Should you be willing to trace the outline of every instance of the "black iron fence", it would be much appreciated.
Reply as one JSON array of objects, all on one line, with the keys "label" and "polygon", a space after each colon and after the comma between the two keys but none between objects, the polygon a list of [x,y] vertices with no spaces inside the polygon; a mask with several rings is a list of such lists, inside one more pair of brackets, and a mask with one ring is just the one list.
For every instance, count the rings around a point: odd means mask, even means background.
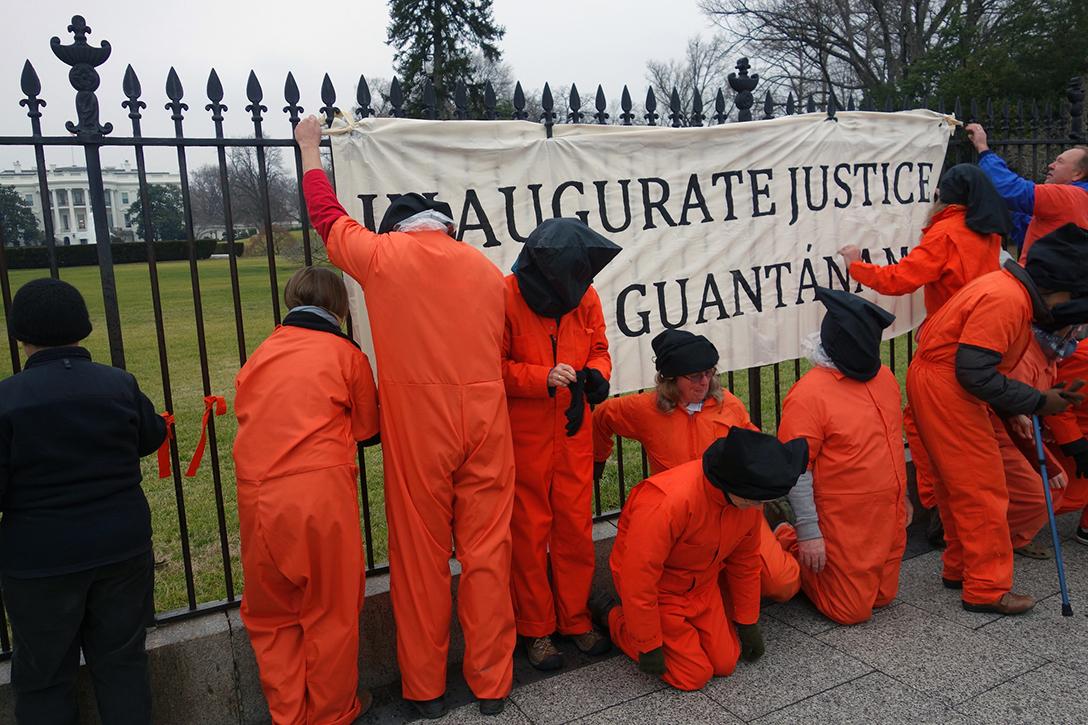
[{"label": "black iron fence", "polygon": [[[280,318],[282,255],[278,253],[268,187],[270,148],[292,149],[302,265],[314,265],[320,241],[309,226],[301,191],[301,158],[291,138],[268,138],[263,130],[268,109],[259,79],[251,71],[245,91],[253,137],[232,139],[224,133],[225,91],[214,69],[207,78],[205,105],[213,132],[199,137],[185,134],[188,106],[180,77],[171,69],[165,84],[174,136],[146,137],[140,128],[146,106],[139,77],[129,65],[121,89],[131,129],[128,136],[100,121],[97,70],[111,56],[108,42],[96,47],[86,40],[92,29],[77,15],[68,28],[74,39],[66,44],[53,37],[51,50],[70,70],[77,120],[66,124],[69,136],[43,135],[41,85],[29,60],[21,71],[22,105],[30,122],[29,135],[0,136],[0,146],[33,148],[49,276],[58,278],[60,271],[46,151],[58,147],[83,150],[97,259],[97,276],[106,335],[103,346],[115,366],[126,367],[128,350],[141,346],[149,353],[142,383],[157,376],[164,410],[174,414],[179,394],[198,401],[194,415],[206,425],[208,458],[201,490],[183,475],[179,434],[170,441],[170,485],[152,505],[170,509],[173,522],[156,524],[156,540],[167,539],[176,547],[176,590],[158,591],[161,622],[234,606],[239,600],[236,512],[230,480],[230,457],[221,453],[232,432],[229,417],[217,423],[214,408],[249,351]],[[525,93],[518,83],[510,100],[498,99],[489,83],[477,94],[459,83],[449,109],[437,107],[435,90],[427,81],[418,100],[411,104],[394,78],[387,97],[390,115],[435,118],[508,118],[541,122],[548,132],[558,123],[703,126],[801,113],[876,110],[869,99],[840,101],[832,91],[822,103],[813,97],[776,101],[768,91],[756,102],[757,78],[749,73],[748,59],[740,59],[726,89],[716,89],[710,109],[697,90],[685,110],[675,88],[661,110],[652,87],[638,108],[624,86],[617,116],[611,119],[604,90],[598,86],[588,114],[576,87],[571,85],[565,108],[557,105],[547,84],[539,99],[539,117],[530,117]],[[139,186],[140,222],[148,240],[153,239],[156,221],[152,213],[145,150],[159,146],[175,150],[188,252],[184,301],[164,286],[164,273],[177,283],[178,270],[157,259],[156,244],[145,240],[146,279],[125,270],[125,295],[119,295],[101,156],[107,147],[122,147],[133,153]],[[903,99],[881,103],[881,111],[927,107],[987,123],[992,145],[1026,176],[1039,178],[1048,162],[1072,140],[1082,138],[1083,94],[1080,78],[1069,83],[1066,98],[1022,101]],[[188,157],[195,148],[215,150],[226,254],[215,269],[199,262]],[[264,243],[263,259],[241,258],[232,206],[227,154],[234,146],[253,150],[256,158]],[[778,422],[783,395],[804,370],[801,360],[726,373],[727,385],[747,402],[754,422],[771,430]],[[380,453],[360,453],[360,489],[368,571],[384,571],[378,540],[385,541],[381,519]],[[629,488],[647,473],[646,455],[618,441],[615,470],[594,488],[594,505],[597,518],[616,516]],[[211,491],[204,537],[195,548],[187,502]],[[284,83],[282,112],[293,128],[304,113],[296,80],[289,72]],[[888,343],[888,363],[901,377],[913,351],[913,339],[907,335]],[[0,227],[0,290],[5,320],[10,309],[13,284]],[[359,78],[351,112],[360,118],[373,115],[371,93],[365,78]],[[329,122],[340,112],[333,82],[326,74],[321,85],[322,113]],[[133,340],[121,319],[139,314],[149,302],[148,327]],[[960,131],[947,152],[949,163],[972,159],[972,150]],[[179,327],[196,342],[179,360],[169,346],[183,347],[169,338]],[[19,349],[8,328],[7,339],[12,373],[20,370]],[[0,602],[0,656],[11,652]],[[255,274],[266,277],[267,297],[254,298]],[[206,313],[205,303],[214,298],[223,303]]]}]

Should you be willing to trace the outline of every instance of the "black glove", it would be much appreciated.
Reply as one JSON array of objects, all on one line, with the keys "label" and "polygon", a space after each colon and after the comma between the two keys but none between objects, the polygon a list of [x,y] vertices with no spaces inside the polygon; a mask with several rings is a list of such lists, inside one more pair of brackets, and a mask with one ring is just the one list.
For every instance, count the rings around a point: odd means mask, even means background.
[{"label": "black glove", "polygon": [[576,381],[567,387],[571,396],[571,402],[565,413],[567,419],[566,432],[568,437],[574,436],[582,425],[585,415],[585,389],[587,376],[584,370],[576,373]]},{"label": "black glove", "polygon": [[602,477],[606,462],[602,461],[595,461],[593,465],[593,479],[595,483],[600,481],[601,477]]},{"label": "black glove", "polygon": [[591,368],[584,368],[583,371],[586,375],[585,392],[586,398],[591,406],[598,405],[608,398],[609,391],[609,382],[598,370]]},{"label": "black glove", "polygon": [[659,647],[651,651],[639,654],[638,663],[639,670],[647,674],[656,675],[661,675],[665,673],[665,659],[663,647]]},{"label": "black glove", "polygon": [[1078,440],[1061,446],[1062,452],[1075,460],[1075,475],[1079,478],[1088,478],[1088,439],[1082,438]]},{"label": "black glove", "polygon": [[760,626],[758,622],[751,624],[735,624],[741,647],[741,658],[748,662],[753,662],[759,659],[765,653],[765,646]]}]

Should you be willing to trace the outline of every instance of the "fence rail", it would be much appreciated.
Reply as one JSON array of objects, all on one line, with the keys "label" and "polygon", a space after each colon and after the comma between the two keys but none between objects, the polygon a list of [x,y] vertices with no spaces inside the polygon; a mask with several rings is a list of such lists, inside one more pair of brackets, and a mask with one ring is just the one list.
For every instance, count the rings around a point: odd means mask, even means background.
[{"label": "fence rail", "polygon": [[[100,149],[118,147],[130,149],[135,157],[148,277],[140,291],[150,302],[155,331],[154,350],[164,409],[173,413],[180,389],[166,331],[181,312],[165,307],[162,274],[153,243],[154,225],[144,149],[162,147],[176,149],[188,252],[188,294],[192,307],[191,331],[196,338],[199,391],[205,398],[216,395],[210,350],[207,323],[220,321],[205,314],[203,282],[218,284],[197,262],[188,151],[201,148],[215,149],[228,254],[230,312],[236,344],[236,370],[246,359],[256,319],[245,310],[252,305],[242,288],[243,273],[237,248],[226,151],[236,148],[252,149],[257,159],[271,320],[280,322],[280,280],[269,189],[269,149],[291,148],[304,265],[314,264],[315,239],[309,225],[301,190],[301,159],[292,139],[266,137],[264,91],[252,71],[245,90],[253,137],[229,138],[224,134],[225,92],[214,69],[207,80],[205,108],[213,125],[214,136],[195,137],[184,134],[187,106],[181,81],[172,68],[165,83],[174,136],[143,136],[141,125],[145,108],[140,80],[130,65],[124,74],[122,107],[128,111],[132,134],[121,137],[109,123],[100,124],[97,67],[109,60],[110,44],[92,45],[86,40],[92,29],[77,15],[68,28],[73,42],[50,41],[54,55],[69,67],[78,121],[66,123],[70,136],[42,135],[41,88],[37,73],[27,60],[20,79],[31,133],[24,136],[0,136],[0,146],[33,148],[50,276],[58,278],[54,213],[45,155],[48,148],[83,148],[98,260],[98,274],[111,363],[126,367],[126,344],[110,237]],[[696,89],[689,108],[683,108],[675,88],[662,108],[652,87],[637,110],[626,85],[621,92],[620,113],[612,119],[603,89],[598,85],[589,114],[573,84],[564,107],[557,106],[547,83],[541,93],[539,117],[530,118],[529,104],[519,82],[508,102],[499,100],[490,83],[475,91],[482,103],[471,103],[469,89],[459,82],[450,108],[438,108],[434,86],[425,81],[418,103],[409,103],[397,78],[391,82],[388,100],[392,117],[513,119],[539,121],[549,134],[556,123],[636,124],[696,127],[752,120],[754,110],[762,118],[822,111],[832,117],[840,110],[876,110],[870,99],[838,101],[833,90],[822,104],[813,96],[776,102],[768,91],[758,105],[754,93],[759,82],[743,57],[728,78],[729,89],[716,89],[710,108]],[[219,597],[203,597],[197,585],[186,486],[177,440],[171,440],[172,494],[184,587],[184,606],[157,615],[162,622],[235,606],[240,598],[234,575],[238,557],[231,538],[235,534],[215,416],[207,414],[209,468],[214,499],[214,537],[200,546],[215,552]],[[1064,99],[1001,101],[967,101],[968,117],[991,125],[992,144],[1027,176],[1037,176],[1059,148],[1083,137],[1083,92],[1080,79],[1073,79]],[[753,422],[761,426],[779,421],[783,393],[803,372],[800,360],[725,374],[729,389],[745,395]],[[594,486],[594,513],[598,519],[616,516],[630,486],[647,474],[646,454],[618,440],[615,479]],[[375,548],[373,473],[366,470],[375,460],[360,449],[360,492],[368,571],[384,571]],[[961,100],[886,100],[881,111],[931,106],[943,112],[947,104],[960,119],[965,117]],[[287,73],[282,113],[294,128],[304,112],[295,78]],[[888,363],[901,378],[914,350],[910,335],[889,342]],[[12,283],[6,259],[4,232],[0,225],[0,293],[6,320],[12,300]],[[340,111],[333,83],[327,74],[321,84],[319,113],[330,123]],[[360,118],[373,116],[371,92],[364,77],[356,85],[353,114]],[[947,151],[949,163],[973,159],[971,146],[958,134]],[[0,656],[10,656],[10,644],[3,607],[0,601]],[[12,373],[20,371],[19,351],[9,326],[7,334]]]}]

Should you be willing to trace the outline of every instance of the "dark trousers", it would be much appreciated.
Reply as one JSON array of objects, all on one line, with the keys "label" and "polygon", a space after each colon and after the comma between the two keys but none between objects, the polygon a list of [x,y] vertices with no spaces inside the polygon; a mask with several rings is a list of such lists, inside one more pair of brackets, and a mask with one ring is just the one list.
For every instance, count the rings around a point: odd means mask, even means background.
[{"label": "dark trousers", "polygon": [[15,693],[15,716],[20,725],[76,725],[78,718],[76,683],[81,648],[92,678],[102,725],[145,725],[151,722],[151,701],[145,638],[149,592],[153,579],[153,558],[150,552],[124,561],[74,573],[37,578],[0,577],[0,585],[13,633],[12,683]]}]

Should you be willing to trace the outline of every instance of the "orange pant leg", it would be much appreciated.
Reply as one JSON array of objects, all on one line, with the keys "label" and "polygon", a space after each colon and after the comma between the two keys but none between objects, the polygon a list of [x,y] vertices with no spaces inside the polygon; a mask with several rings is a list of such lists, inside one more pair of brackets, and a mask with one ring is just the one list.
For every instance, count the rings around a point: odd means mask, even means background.
[{"label": "orange pant leg", "polygon": [[761,568],[760,572],[761,596],[779,602],[785,602],[794,597],[801,587],[800,568],[796,558],[788,554],[781,545],[765,519],[760,519],[760,546]]},{"label": "orange pant leg", "polygon": [[1056,445],[1052,450],[1058,462],[1066,473],[1068,478],[1066,488],[1061,490],[1051,489],[1054,500],[1055,514],[1062,514],[1083,510],[1084,514],[1080,523],[1081,527],[1088,527],[1088,488],[1088,478],[1080,478],[1076,476],[1076,465],[1074,460],[1060,451]]},{"label": "orange pant leg", "polygon": [[362,540],[359,524],[356,472],[355,466],[342,466],[261,482],[239,481],[239,514],[241,526],[243,570],[247,579],[241,611],[257,659],[261,681],[274,723],[351,723],[361,708],[357,698],[359,622],[364,593]]},{"label": "orange pant leg", "polygon": [[906,527],[906,514],[904,508],[896,537],[888,553],[887,558],[880,574],[878,587],[875,599],[872,606],[877,609],[888,605],[897,597],[900,571],[907,540]]},{"label": "orange pant leg", "polygon": [[512,689],[513,655],[516,639],[513,605],[509,594],[511,586],[511,518],[514,496],[514,461],[504,390],[500,383],[469,386],[464,392],[465,445],[469,455],[453,474],[453,531],[457,556],[462,568],[457,596],[459,617],[465,637],[464,678],[477,698],[505,698]]},{"label": "orange pant leg", "polygon": [[583,634],[592,628],[588,605],[595,566],[595,551],[592,534],[592,459],[587,454],[583,460],[571,462],[582,470],[557,470],[551,490],[552,529],[550,540],[552,582],[559,633],[569,635]]},{"label": "orange pant leg", "polygon": [[934,480],[937,474],[919,436],[911,407],[907,405],[903,411],[904,426],[911,455],[911,460],[915,468],[917,493],[922,506],[927,509],[933,509],[936,505],[936,496],[934,490]]},{"label": "orange pant leg", "polygon": [[991,603],[1011,589],[1013,568],[1012,549],[1007,518],[1008,498],[1000,450],[985,405],[969,396],[956,381],[952,368],[916,360],[908,370],[907,392],[922,441],[937,470],[936,494],[948,544],[944,556],[944,577],[963,580],[963,600],[970,603]]},{"label": "orange pant leg", "polygon": [[1047,521],[1047,513],[1041,476],[1009,437],[1008,432],[1000,421],[991,416],[993,427],[1000,449],[1004,469],[1009,502],[1007,518],[1013,549],[1028,545]]},{"label": "orange pant leg", "polygon": [[556,631],[555,605],[548,570],[548,543],[552,532],[553,514],[549,489],[551,482],[535,477],[523,477],[516,480],[511,528],[513,546],[511,584],[517,631],[522,636],[535,638],[549,635]]},{"label": "orange pant leg", "polygon": [[[872,602],[876,594],[872,586],[866,586],[867,582],[860,582],[829,558],[823,570],[817,573],[805,567],[800,567],[800,585],[806,596],[823,615],[838,623],[848,625],[867,621],[872,615]],[[797,559],[799,547],[795,529],[790,524],[783,524],[774,532],[781,549],[792,558]]]}]

